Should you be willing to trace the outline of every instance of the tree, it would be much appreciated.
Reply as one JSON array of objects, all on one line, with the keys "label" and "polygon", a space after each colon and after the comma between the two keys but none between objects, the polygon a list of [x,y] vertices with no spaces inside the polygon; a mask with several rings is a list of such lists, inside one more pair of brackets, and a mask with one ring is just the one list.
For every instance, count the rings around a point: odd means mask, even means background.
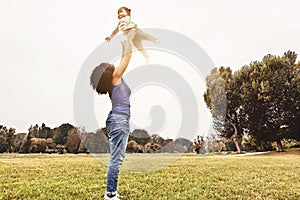
[{"label": "tree", "polygon": [[223,67],[218,68],[214,68],[211,73],[206,79],[207,90],[204,94],[204,99],[207,105],[211,112],[213,119],[214,127],[222,136],[227,138],[231,138],[235,144],[238,152],[241,152],[240,144],[240,140],[242,129],[240,125],[240,118],[241,110],[240,108],[241,100],[240,96],[238,92],[238,88],[234,81],[232,71],[229,67],[225,68]]},{"label": "tree", "polygon": [[20,152],[21,146],[24,139],[27,135],[26,133],[19,133],[15,135],[13,139],[13,145],[12,143],[13,148],[13,152]]},{"label": "tree", "polygon": [[74,126],[68,123],[64,124],[62,124],[62,125],[54,129],[54,133],[53,138],[55,143],[57,144],[64,145],[66,144],[69,131],[74,128]]},{"label": "tree", "polygon": [[290,118],[291,118],[287,123],[286,131],[290,139],[300,140],[300,122],[299,124],[300,118],[300,99],[299,95],[300,91],[300,60],[298,63],[294,65],[293,73],[293,77],[291,80],[291,84],[292,92],[290,95],[292,96],[290,96],[292,104],[288,105],[291,107],[288,109],[292,110],[292,115],[291,113]]},{"label": "tree", "polygon": [[144,149],[142,145],[137,144],[137,142],[133,140],[130,140],[127,145],[126,151],[129,153],[143,153],[144,151]]},{"label": "tree", "polygon": [[256,61],[244,66],[233,74],[229,68],[216,68],[212,70],[210,76],[207,77],[207,90],[204,96],[205,101],[212,114],[214,121],[214,128],[223,136],[227,138],[232,138],[238,150],[240,141],[244,133],[254,138],[259,149],[262,150],[263,143],[277,142],[278,151],[283,151],[281,140],[286,139],[299,139],[299,110],[300,86],[299,69],[300,63],[295,64],[297,56],[294,52],[289,51],[280,56],[266,55],[262,61]]},{"label": "tree", "polygon": [[32,148],[31,147],[32,140],[30,139],[34,138],[37,138],[38,134],[38,125],[35,125],[34,127],[31,125],[28,130],[29,131],[28,133],[24,138],[21,145],[20,149],[20,153],[30,153]]},{"label": "tree", "polygon": [[48,127],[43,123],[42,122],[42,126],[38,128],[38,135],[37,137],[41,138],[45,138],[45,139],[49,138],[53,138],[54,132],[50,127]]},{"label": "tree", "polygon": [[193,147],[196,153],[199,154],[202,152],[204,152],[204,145],[205,141],[204,141],[203,137],[198,135],[197,138],[198,139],[194,139],[194,143]]},{"label": "tree", "polygon": [[281,140],[292,136],[287,129],[292,130],[297,120],[297,113],[299,113],[299,90],[298,83],[299,71],[295,67],[295,62],[297,55],[293,52],[287,51],[282,57],[270,55],[265,56],[261,62],[253,62],[243,68],[240,73],[244,75],[247,74],[248,76],[244,81],[242,86],[243,90],[243,108],[246,115],[246,121],[245,126],[249,133],[254,136],[257,141],[273,141],[277,142],[278,150],[283,151]]},{"label": "tree", "polygon": [[146,130],[139,129],[135,129],[130,135],[129,137],[129,141],[132,140],[136,141],[139,144],[143,146],[149,142],[150,138],[150,136]]},{"label": "tree", "polygon": [[96,133],[90,132],[85,132],[85,131],[80,133],[81,135],[82,142],[86,148],[88,152],[93,153],[108,153],[109,151],[109,143],[108,139],[106,135],[106,129],[104,128],[96,130]]},{"label": "tree", "polygon": [[175,144],[176,144],[183,147],[185,153],[186,152],[192,152],[193,150],[193,144],[190,140],[183,138],[177,138],[176,140],[175,138],[175,142],[174,140]]},{"label": "tree", "polygon": [[7,152],[12,153],[13,149],[13,141],[15,133],[15,129],[13,128],[7,128],[6,126],[0,125],[0,153]]},{"label": "tree", "polygon": [[78,153],[79,148],[81,143],[81,139],[79,135],[79,130],[76,128],[74,128],[70,130],[67,137],[67,141],[66,143],[67,149],[69,153]]},{"label": "tree", "polygon": [[13,128],[9,128],[9,130],[8,130],[6,138],[8,147],[8,152],[11,153],[13,152],[13,140],[15,133],[15,129]]},{"label": "tree", "polygon": [[8,144],[6,140],[6,137],[2,134],[0,134],[0,153],[2,153],[6,152],[8,148]]}]

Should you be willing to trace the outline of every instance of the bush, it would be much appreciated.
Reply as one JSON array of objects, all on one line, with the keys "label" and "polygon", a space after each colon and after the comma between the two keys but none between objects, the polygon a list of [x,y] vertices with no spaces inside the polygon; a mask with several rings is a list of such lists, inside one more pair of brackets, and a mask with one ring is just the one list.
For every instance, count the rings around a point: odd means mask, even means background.
[{"label": "bush", "polygon": [[0,136],[0,153],[2,153],[6,152],[8,148],[8,144],[6,140],[6,137],[5,137],[1,135]]},{"label": "bush", "polygon": [[233,141],[225,143],[226,150],[229,151],[237,151],[235,143]]},{"label": "bush", "polygon": [[127,145],[126,151],[129,153],[143,153],[144,151],[144,149],[142,145],[136,144],[138,143],[133,140],[130,140]]}]

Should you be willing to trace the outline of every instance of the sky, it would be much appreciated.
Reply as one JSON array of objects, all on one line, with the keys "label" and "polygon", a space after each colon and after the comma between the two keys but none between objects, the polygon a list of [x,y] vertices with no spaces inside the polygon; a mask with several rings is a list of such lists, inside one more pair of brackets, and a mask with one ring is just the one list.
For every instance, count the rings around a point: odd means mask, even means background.
[{"label": "sky", "polygon": [[[0,7],[0,76],[0,89],[1,93],[0,104],[0,124],[15,128],[17,132],[26,132],[31,125],[44,123],[51,128],[57,127],[63,123],[69,123],[76,125],[73,103],[74,93],[77,78],[86,60],[95,49],[104,44],[104,40],[114,29],[118,23],[117,14],[118,7],[125,6],[132,9],[132,19],[141,28],[151,28],[171,30],[186,36],[203,48],[216,67],[229,66],[234,70],[238,69],[252,61],[261,60],[264,55],[270,54],[281,55],[288,49],[300,53],[300,14],[298,10],[300,3],[296,0],[279,1],[279,0],[250,1],[230,0],[226,1],[220,0],[187,0],[157,1],[123,0],[115,1],[93,0],[84,1],[74,0],[0,0]],[[182,122],[181,115],[183,107],[177,97],[165,87],[153,84],[143,87],[131,96],[132,110],[132,121],[137,127],[142,128],[148,127],[151,122],[150,112],[153,106],[159,105],[165,110],[166,120],[163,125],[156,133],[168,138],[175,138]],[[170,65],[186,79],[198,100],[195,109],[199,109],[198,121],[196,134],[206,134],[210,131],[211,119],[209,112],[203,101],[203,93],[205,89],[205,81],[194,73],[190,65],[175,55],[164,52],[148,50],[151,57],[150,63]],[[92,131],[105,126],[105,119],[110,109],[110,102],[108,96],[94,95],[94,111],[98,122],[97,126],[84,127]],[[144,64],[143,58],[139,52],[134,52],[132,60],[126,73],[138,68]]]}]

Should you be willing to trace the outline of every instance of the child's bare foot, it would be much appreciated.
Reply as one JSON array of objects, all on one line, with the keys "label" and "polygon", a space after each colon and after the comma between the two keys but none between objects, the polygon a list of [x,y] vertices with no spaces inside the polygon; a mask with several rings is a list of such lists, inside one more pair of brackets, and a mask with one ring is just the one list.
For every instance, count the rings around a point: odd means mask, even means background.
[{"label": "child's bare foot", "polygon": [[148,64],[150,60],[150,57],[146,57],[146,64]]}]

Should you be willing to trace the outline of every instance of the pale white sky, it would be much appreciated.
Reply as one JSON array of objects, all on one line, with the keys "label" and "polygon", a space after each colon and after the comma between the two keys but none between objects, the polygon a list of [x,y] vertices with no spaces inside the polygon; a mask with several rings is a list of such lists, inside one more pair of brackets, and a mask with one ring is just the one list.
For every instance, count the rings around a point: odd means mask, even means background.
[{"label": "pale white sky", "polygon": [[[31,124],[39,124],[44,123],[52,128],[67,122],[75,125],[73,113],[73,95],[75,82],[82,65],[89,55],[100,45],[104,42],[104,38],[110,34],[117,24],[117,9],[122,6],[126,6],[132,9],[132,20],[138,24],[140,28],[153,28],[168,29],[183,34],[197,43],[205,50],[216,66],[229,66],[235,70],[255,60],[259,60],[268,53],[279,55],[288,50],[300,52],[300,24],[299,1],[295,0],[280,1],[276,0],[254,0],[250,1],[232,0],[225,1],[221,0],[169,0],[162,1],[156,0],[147,1],[133,0],[112,1],[96,0],[0,0],[0,89],[1,93],[0,104],[0,124],[16,128],[18,132],[25,132]],[[147,93],[152,90],[159,91],[165,101],[161,101],[161,106],[166,108],[167,120],[160,133],[165,137],[175,137],[180,123],[180,104],[169,92],[159,88],[148,88]],[[141,91],[131,98],[136,107],[132,108],[133,115],[132,120],[141,127],[146,127],[150,124],[149,117],[151,103],[160,104],[158,99],[145,98],[145,91]],[[208,113],[201,99],[204,91],[204,82],[195,78],[192,71],[185,70],[185,77],[191,84],[199,82],[199,105],[200,113],[198,129],[198,133],[208,132],[210,122]],[[95,111],[98,121],[99,127],[103,127],[110,104],[108,97],[101,97],[95,96]],[[158,52],[149,52],[153,57],[153,62],[160,64]],[[134,62],[143,62],[143,58],[138,52],[133,55]],[[164,58],[169,56],[173,62],[176,58],[164,54]],[[197,90],[195,84],[192,89]],[[93,131],[97,127],[90,127]],[[108,105],[104,109],[103,104]]]}]

